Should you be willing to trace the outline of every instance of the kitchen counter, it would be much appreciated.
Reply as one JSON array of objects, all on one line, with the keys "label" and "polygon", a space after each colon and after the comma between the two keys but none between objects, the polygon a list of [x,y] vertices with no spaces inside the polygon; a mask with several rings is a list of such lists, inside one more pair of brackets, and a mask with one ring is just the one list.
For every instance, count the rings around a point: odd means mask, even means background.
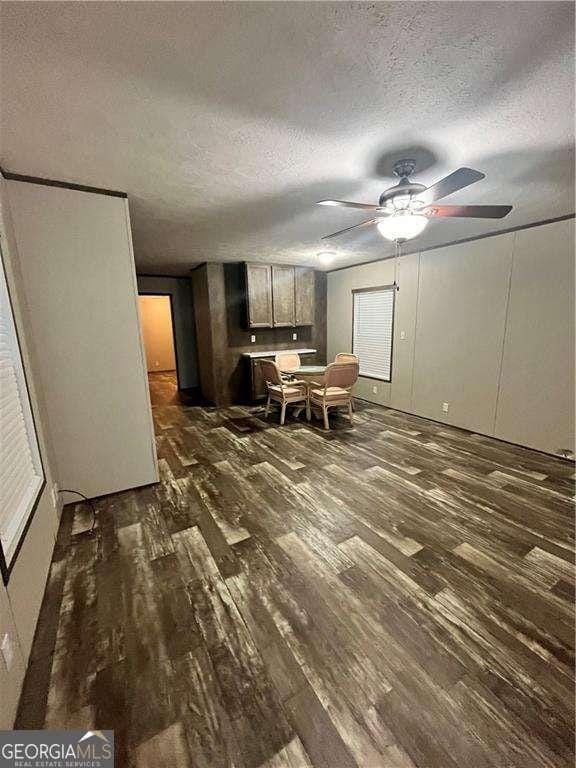
[{"label": "kitchen counter", "polygon": [[[250,384],[251,398],[253,402],[265,398],[267,389],[262,375],[260,361],[265,358],[274,359],[275,355],[282,352],[296,353],[304,358],[303,362],[307,360],[314,360],[317,350],[313,348],[302,348],[300,349],[283,349],[251,352],[249,351],[242,353],[247,371],[250,378]],[[312,356],[311,358],[303,356]]]},{"label": "kitchen counter", "polygon": [[309,354],[313,354],[317,352],[317,349],[284,349],[265,351],[243,352],[242,357],[255,358],[273,357],[277,354],[281,352],[286,352],[295,353],[301,355]]}]

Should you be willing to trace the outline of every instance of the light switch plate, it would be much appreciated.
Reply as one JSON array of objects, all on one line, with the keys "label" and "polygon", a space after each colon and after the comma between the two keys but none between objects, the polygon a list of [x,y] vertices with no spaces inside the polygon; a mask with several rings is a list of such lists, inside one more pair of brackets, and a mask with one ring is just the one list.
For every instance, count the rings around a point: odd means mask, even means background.
[{"label": "light switch plate", "polygon": [[298,337],[297,338],[297,333],[293,333],[292,336],[292,340],[295,341],[296,341]]},{"label": "light switch plate", "polygon": [[251,335],[250,339],[251,343],[255,343],[256,341],[256,337],[255,335]]},{"label": "light switch plate", "polygon": [[378,390],[377,384],[372,387],[372,392],[373,394],[377,394]]},{"label": "light switch plate", "polygon": [[400,335],[400,339],[403,340],[405,340],[407,337],[407,335],[405,331],[401,331]]},{"label": "light switch plate", "polygon": [[447,402],[443,402],[442,405],[442,410],[444,413],[448,413],[449,411],[450,404]]},{"label": "light switch plate", "polygon": [[3,638],[0,648],[7,670],[10,670],[14,659],[14,651],[12,643],[10,636],[6,633]]}]

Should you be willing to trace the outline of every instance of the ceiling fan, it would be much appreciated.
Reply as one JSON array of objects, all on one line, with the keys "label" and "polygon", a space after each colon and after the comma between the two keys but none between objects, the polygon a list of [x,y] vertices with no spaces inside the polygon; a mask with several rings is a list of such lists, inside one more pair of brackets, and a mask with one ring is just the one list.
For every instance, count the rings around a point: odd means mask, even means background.
[{"label": "ceiling fan", "polygon": [[402,159],[394,165],[394,173],[399,179],[398,183],[383,192],[377,205],[337,200],[320,200],[319,205],[355,208],[374,212],[375,217],[325,236],[321,239],[330,239],[355,229],[367,227],[375,224],[380,232],[385,238],[399,242],[415,237],[423,231],[431,218],[456,217],[499,219],[504,217],[512,210],[512,206],[504,205],[435,205],[437,201],[484,178],[484,173],[465,167],[460,168],[429,187],[409,180],[414,171],[417,163],[410,159]]}]

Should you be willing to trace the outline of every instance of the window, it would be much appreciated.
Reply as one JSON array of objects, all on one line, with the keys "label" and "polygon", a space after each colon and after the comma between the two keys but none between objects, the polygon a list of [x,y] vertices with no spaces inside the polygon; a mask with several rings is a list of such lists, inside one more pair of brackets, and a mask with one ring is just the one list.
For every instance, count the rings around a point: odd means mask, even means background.
[{"label": "window", "polygon": [[360,375],[389,382],[391,378],[393,327],[394,304],[396,290],[395,286],[373,288],[353,291],[353,353],[359,357]]},{"label": "window", "polygon": [[0,478],[0,567],[3,579],[6,583],[44,483],[44,476],[15,325],[12,311],[4,267],[0,252]]}]

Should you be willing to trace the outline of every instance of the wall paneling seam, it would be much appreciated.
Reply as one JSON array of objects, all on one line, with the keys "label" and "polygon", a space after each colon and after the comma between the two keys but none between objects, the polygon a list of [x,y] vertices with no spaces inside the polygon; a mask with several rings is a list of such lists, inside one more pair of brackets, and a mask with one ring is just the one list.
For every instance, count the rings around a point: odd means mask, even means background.
[{"label": "wall paneling seam", "polygon": [[506,343],[508,332],[508,328],[510,308],[510,301],[516,249],[517,239],[517,232],[515,232],[512,245],[506,299],[504,318],[504,329],[503,333],[499,367],[495,407],[492,434],[495,437],[500,403],[500,398]]},{"label": "wall paneling seam", "polygon": [[416,293],[414,327],[414,336],[412,348],[412,363],[411,374],[410,397],[410,409],[414,412],[414,396],[415,374],[416,349],[418,326],[419,309],[420,299],[421,271],[422,263],[421,265],[422,252],[418,252],[417,282]]}]

